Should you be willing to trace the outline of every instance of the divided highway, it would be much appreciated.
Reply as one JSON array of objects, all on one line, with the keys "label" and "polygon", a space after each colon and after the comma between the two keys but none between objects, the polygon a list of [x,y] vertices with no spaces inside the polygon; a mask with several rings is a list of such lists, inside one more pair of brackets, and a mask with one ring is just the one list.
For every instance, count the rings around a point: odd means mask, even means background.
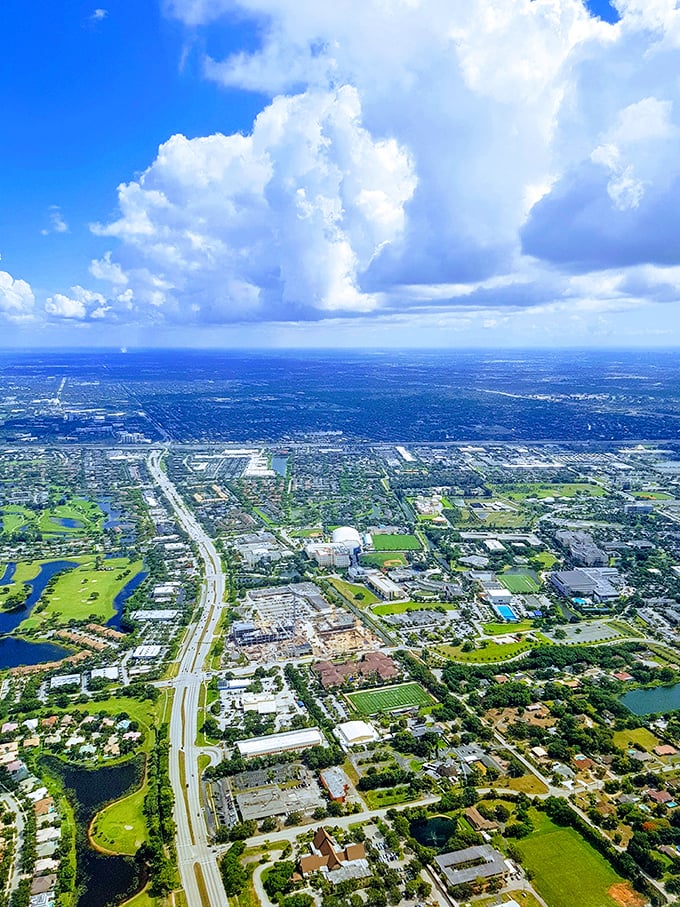
[{"label": "divided highway", "polygon": [[149,472],[162,491],[174,511],[180,525],[197,545],[204,564],[205,575],[198,606],[198,620],[189,626],[179,657],[178,673],[171,683],[174,693],[169,729],[170,743],[169,773],[175,801],[174,816],[177,828],[176,839],[178,865],[182,887],[186,896],[188,907],[223,907],[226,898],[215,853],[209,844],[200,793],[200,779],[197,765],[200,748],[196,746],[197,721],[201,684],[204,678],[204,663],[209,654],[216,629],[222,612],[225,584],[220,557],[211,538],[204,531],[160,465],[164,451],[151,451],[147,461]]}]

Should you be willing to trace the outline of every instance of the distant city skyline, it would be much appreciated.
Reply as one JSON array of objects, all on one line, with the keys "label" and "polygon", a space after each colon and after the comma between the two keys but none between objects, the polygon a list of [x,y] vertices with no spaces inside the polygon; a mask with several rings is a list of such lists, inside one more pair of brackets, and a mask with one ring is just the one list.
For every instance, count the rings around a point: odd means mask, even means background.
[{"label": "distant city skyline", "polygon": [[680,346],[680,81],[680,11],[673,0],[394,0],[288,0],[120,0],[56,9],[54,4],[5,0],[0,20],[6,50],[0,69],[5,121],[0,157],[0,347],[97,347],[393,348],[670,347]]}]

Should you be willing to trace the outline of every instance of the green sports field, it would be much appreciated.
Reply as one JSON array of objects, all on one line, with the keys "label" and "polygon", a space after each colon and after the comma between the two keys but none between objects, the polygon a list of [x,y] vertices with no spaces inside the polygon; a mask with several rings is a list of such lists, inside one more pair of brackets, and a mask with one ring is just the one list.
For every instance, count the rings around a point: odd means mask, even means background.
[{"label": "green sports field", "polygon": [[499,581],[513,594],[531,594],[537,592],[540,588],[531,575],[524,573],[505,573],[498,576]]},{"label": "green sports field", "polygon": [[417,682],[408,683],[368,690],[347,694],[347,698],[356,711],[367,716],[409,707],[418,706],[432,705],[434,700]]},{"label": "green sports field", "polygon": [[514,843],[522,856],[522,863],[531,873],[533,883],[537,891],[551,907],[619,907],[623,901],[613,898],[609,891],[620,894],[627,884],[601,855],[573,829],[556,825],[545,814],[532,808],[530,814],[536,828],[528,837]]},{"label": "green sports field", "polygon": [[419,550],[421,545],[417,537],[412,534],[373,534],[373,544],[376,551],[398,551]]}]

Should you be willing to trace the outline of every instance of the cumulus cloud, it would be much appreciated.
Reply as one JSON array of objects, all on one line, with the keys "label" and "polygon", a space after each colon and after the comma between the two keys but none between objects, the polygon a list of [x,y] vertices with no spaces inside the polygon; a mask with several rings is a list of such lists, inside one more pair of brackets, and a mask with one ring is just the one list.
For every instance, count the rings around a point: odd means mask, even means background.
[{"label": "cumulus cloud", "polygon": [[11,321],[23,321],[31,318],[35,303],[35,298],[32,288],[25,280],[15,279],[7,272],[0,269],[0,316]]},{"label": "cumulus cloud", "polygon": [[315,319],[343,315],[438,312],[448,308],[491,312],[488,323],[500,324],[498,312],[572,305],[582,313],[637,305],[646,290],[656,300],[678,298],[668,270],[680,262],[676,237],[680,228],[680,13],[674,0],[614,0],[622,18],[613,26],[589,15],[582,0],[378,0],[166,0],[166,11],[192,28],[208,27],[219,18],[250,17],[260,26],[258,49],[204,62],[206,77],[226,87],[266,93],[270,99],[248,135],[173,136],[140,178],[118,188],[120,217],[93,229],[119,243],[91,267],[91,275],[112,285],[108,303],[113,311],[144,312],[153,319],[209,321]]},{"label": "cumulus cloud", "polygon": [[336,91],[312,91],[292,97],[277,97],[257,118],[251,135],[216,135],[192,140],[176,134],[160,148],[157,158],[139,179],[119,187],[120,219],[106,225],[93,225],[96,234],[121,240],[123,267],[109,255],[91,265],[92,275],[119,285],[128,283],[138,304],[164,309],[169,318],[195,317],[197,311],[205,321],[272,317],[286,310],[310,317],[316,312],[371,310],[377,306],[375,295],[361,291],[359,278],[404,230],[404,207],[417,185],[410,158],[394,139],[373,139],[361,124],[361,107],[356,89],[346,85]]},{"label": "cumulus cloud", "polygon": [[106,298],[101,294],[78,285],[71,288],[69,295],[56,293],[45,301],[45,312],[53,318],[80,321],[84,321],[90,318],[99,319],[105,316],[108,309]]}]

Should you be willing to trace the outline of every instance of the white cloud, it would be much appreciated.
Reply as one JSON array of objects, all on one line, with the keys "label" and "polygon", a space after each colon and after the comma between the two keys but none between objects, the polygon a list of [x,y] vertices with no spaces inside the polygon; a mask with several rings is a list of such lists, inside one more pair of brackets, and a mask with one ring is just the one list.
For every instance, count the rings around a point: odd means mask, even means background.
[{"label": "white cloud", "polygon": [[102,8],[96,8],[91,15],[90,19],[95,22],[102,21],[107,18],[109,14],[107,9]]},{"label": "white cloud", "polygon": [[83,321],[89,318],[102,318],[108,310],[105,297],[100,293],[78,286],[71,287],[70,295],[56,293],[45,301],[45,311],[47,315],[57,319]]},{"label": "white cloud", "polygon": [[31,318],[35,303],[35,298],[32,288],[26,281],[19,279],[14,279],[8,272],[0,270],[0,316],[11,321],[22,321]]},{"label": "white cloud", "polygon": [[98,235],[114,237],[124,243],[116,263],[109,253],[90,267],[92,275],[120,285],[129,283],[139,304],[163,308],[172,318],[198,312],[208,321],[266,317],[282,312],[366,311],[379,305],[376,295],[361,291],[360,276],[404,230],[404,208],[416,186],[409,155],[392,139],[373,139],[363,127],[357,90],[347,85],[335,91],[311,91],[292,97],[278,97],[258,116],[251,135],[217,135],[190,140],[178,134],[162,145],[155,161],[138,180],[119,187],[120,218],[112,223],[92,227]]},{"label": "white cloud", "polygon": [[292,321],[387,312],[418,320],[428,303],[439,318],[445,308],[501,326],[501,311],[594,312],[637,307],[647,291],[659,300],[671,300],[674,285],[642,268],[668,269],[680,264],[676,237],[680,231],[680,79],[680,13],[674,0],[614,0],[623,18],[614,26],[589,16],[580,0],[337,0],[165,0],[166,11],[193,28],[247,16],[261,27],[258,49],[204,62],[207,77],[229,88],[263,92],[272,99],[254,123],[252,135],[172,136],[140,178],[118,188],[120,218],[93,229],[119,243],[90,269],[93,276],[112,284],[111,310],[162,320],[224,322],[239,320]]},{"label": "white cloud", "polygon": [[42,235],[48,235],[51,233],[65,233],[69,232],[69,227],[62,214],[60,207],[55,205],[51,205],[48,211],[48,215],[50,223],[49,228],[45,228],[41,230]]}]

